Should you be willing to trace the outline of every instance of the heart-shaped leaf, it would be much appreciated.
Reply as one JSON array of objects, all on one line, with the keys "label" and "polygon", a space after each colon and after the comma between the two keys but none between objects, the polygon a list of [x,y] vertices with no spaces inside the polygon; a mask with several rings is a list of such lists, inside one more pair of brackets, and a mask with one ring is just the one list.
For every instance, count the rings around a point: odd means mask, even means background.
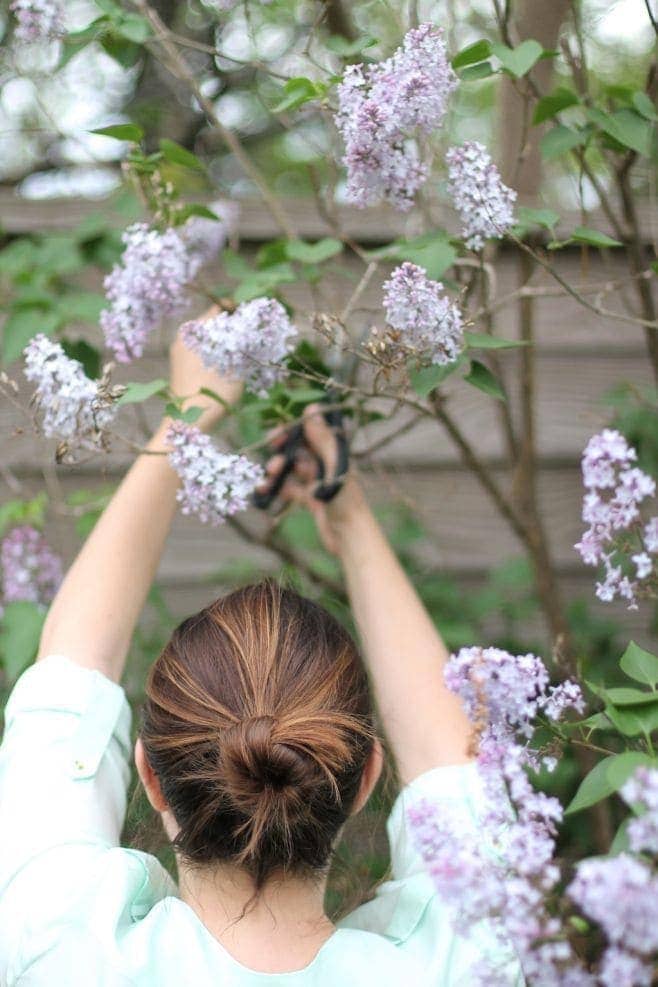
[{"label": "heart-shaped leaf", "polygon": [[526,39],[513,49],[501,43],[493,43],[490,50],[500,61],[504,69],[515,78],[519,78],[526,74],[542,56],[544,52],[543,46],[533,39]]}]

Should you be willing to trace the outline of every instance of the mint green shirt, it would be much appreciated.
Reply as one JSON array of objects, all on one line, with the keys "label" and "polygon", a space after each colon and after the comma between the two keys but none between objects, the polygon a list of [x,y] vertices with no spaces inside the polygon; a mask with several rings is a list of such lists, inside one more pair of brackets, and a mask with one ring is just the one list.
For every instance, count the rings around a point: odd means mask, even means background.
[{"label": "mint green shirt", "polygon": [[63,656],[51,656],[25,671],[7,703],[5,736],[0,751],[0,986],[5,987],[260,987],[397,987],[422,984],[432,987],[468,986],[470,966],[493,949],[509,973],[510,986],[524,983],[513,953],[503,956],[486,924],[468,939],[454,932],[449,917],[413,848],[405,817],[406,807],[414,797],[428,798],[460,810],[475,839],[483,795],[475,765],[437,768],[424,774],[400,793],[387,823],[392,859],[392,878],[381,886],[375,898],[346,917],[307,967],[287,974],[254,972],[235,960],[208,931],[192,909],[179,898],[174,881],[153,855],[119,846],[129,782],[131,712],[122,688],[97,672],[82,668]]}]

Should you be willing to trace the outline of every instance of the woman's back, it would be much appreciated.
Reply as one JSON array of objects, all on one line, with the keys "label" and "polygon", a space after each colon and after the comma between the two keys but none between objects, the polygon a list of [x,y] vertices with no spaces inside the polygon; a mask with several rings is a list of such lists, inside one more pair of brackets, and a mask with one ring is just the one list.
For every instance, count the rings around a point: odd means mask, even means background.
[{"label": "woman's back", "polygon": [[[234,958],[179,895],[171,878],[154,856],[117,846],[125,812],[130,744],[130,711],[121,688],[99,674],[79,667],[64,657],[52,656],[28,671],[18,683],[7,707],[7,729],[0,756],[0,832],[3,846],[13,850],[4,856],[1,871],[0,916],[1,982],[9,987],[52,984],[74,987],[138,985],[207,985],[328,987],[375,984],[381,987],[412,983],[442,986],[468,983],[468,968],[486,946],[500,950],[484,927],[469,941],[454,934],[450,918],[415,856],[404,812],[411,799],[428,798],[462,814],[465,826],[474,827],[482,796],[473,765],[438,768],[419,777],[399,795],[387,824],[392,856],[392,879],[381,886],[375,899],[345,918],[303,968],[271,974],[261,962],[246,965]],[[518,983],[516,965],[511,958],[509,984]],[[271,934],[276,939],[276,923],[272,921]]]}]

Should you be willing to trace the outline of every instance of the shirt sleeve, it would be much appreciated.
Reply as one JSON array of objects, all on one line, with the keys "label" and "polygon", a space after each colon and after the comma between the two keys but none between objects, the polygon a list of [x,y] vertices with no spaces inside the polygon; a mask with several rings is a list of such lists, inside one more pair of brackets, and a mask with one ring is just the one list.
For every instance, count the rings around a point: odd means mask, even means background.
[{"label": "shirt sleeve", "polygon": [[123,689],[98,672],[81,667],[64,656],[52,655],[31,666],[18,680],[9,698],[5,713],[5,732],[0,751],[0,845],[3,849],[0,864],[0,893],[30,861],[51,848],[76,844],[117,845],[125,817],[129,771],[131,714]]}]

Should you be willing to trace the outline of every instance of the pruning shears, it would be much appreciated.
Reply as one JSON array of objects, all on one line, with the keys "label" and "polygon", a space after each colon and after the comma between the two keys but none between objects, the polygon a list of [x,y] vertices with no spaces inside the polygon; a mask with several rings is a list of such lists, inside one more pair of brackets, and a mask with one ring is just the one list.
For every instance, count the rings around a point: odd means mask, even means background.
[{"label": "pruning shears", "polygon": [[[317,484],[312,495],[317,499],[324,502],[330,502],[341,490],[349,465],[349,447],[343,424],[343,417],[339,408],[332,408],[323,413],[326,422],[333,432],[337,446],[337,462],[335,474],[331,477],[326,477],[324,464],[319,456],[307,444],[304,435],[303,425],[298,423],[288,429],[285,441],[276,452],[284,457],[282,468],[270,486],[265,491],[255,491],[253,495],[253,504],[262,511],[268,509],[279,494],[287,478],[294,469],[299,451],[303,448],[313,456],[317,465]],[[335,396],[328,392],[326,400],[330,402]]]}]

